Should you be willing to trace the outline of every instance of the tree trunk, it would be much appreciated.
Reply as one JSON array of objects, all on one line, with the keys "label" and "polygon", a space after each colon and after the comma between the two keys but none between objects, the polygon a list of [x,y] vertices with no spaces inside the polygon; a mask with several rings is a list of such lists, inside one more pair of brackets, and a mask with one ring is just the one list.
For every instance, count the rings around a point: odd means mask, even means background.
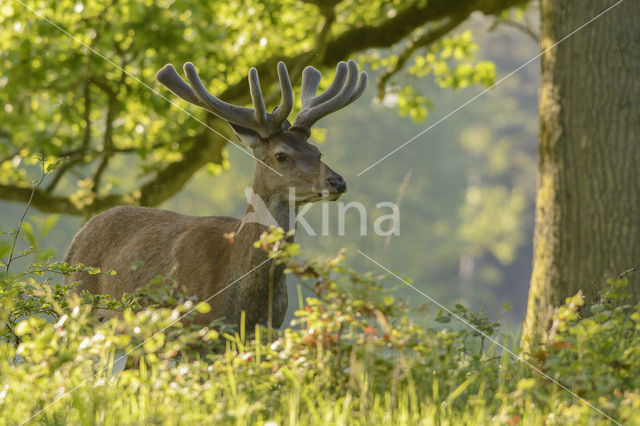
[{"label": "tree trunk", "polygon": [[[603,288],[608,277],[615,277],[627,270],[640,267],[640,27],[640,0],[626,0],[542,56],[539,112],[540,116],[540,137],[538,157],[537,203],[535,228],[533,269],[523,341],[525,348],[544,337],[551,323],[554,309],[565,302],[565,298],[582,290],[587,302],[592,300],[596,291]],[[541,49],[547,49],[616,2],[612,0],[541,0]],[[640,300],[640,273],[627,273],[630,291],[636,300]]]}]

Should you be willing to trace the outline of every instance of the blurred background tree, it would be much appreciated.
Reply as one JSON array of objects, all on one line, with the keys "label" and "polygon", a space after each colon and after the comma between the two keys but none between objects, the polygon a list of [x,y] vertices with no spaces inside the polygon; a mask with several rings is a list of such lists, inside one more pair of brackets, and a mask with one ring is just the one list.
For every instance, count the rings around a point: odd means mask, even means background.
[{"label": "blurred background tree", "polygon": [[[38,175],[35,155],[44,154],[50,163],[62,159],[62,165],[39,186],[33,204],[41,213],[33,212],[27,246],[51,231],[44,243],[63,251],[82,221],[95,213],[118,204],[156,206],[188,214],[240,215],[245,206],[243,187],[249,184],[254,160],[148,88],[153,88],[229,139],[233,137],[223,122],[177,99],[153,80],[155,72],[166,63],[194,62],[211,92],[231,103],[249,103],[246,73],[250,66],[257,66],[264,92],[278,95],[275,80],[276,61],[285,61],[296,86],[304,66],[311,64],[322,70],[329,83],[337,61],[353,57],[372,71],[374,83],[361,101],[320,124],[326,129],[315,133],[329,164],[346,177],[350,186],[345,201],[357,200],[368,206],[370,235],[377,201],[395,201],[401,205],[401,236],[392,238],[360,237],[357,211],[348,213],[347,236],[337,239],[334,219],[329,237],[298,237],[304,248],[330,252],[343,245],[387,258],[388,265],[415,279],[417,285],[442,302],[461,300],[497,313],[503,300],[514,304],[513,321],[522,319],[530,271],[535,164],[537,70],[534,65],[509,78],[481,101],[473,103],[390,160],[357,178],[357,173],[458,106],[494,80],[496,74],[506,74],[538,53],[535,33],[526,22],[538,19],[535,10],[523,13],[523,1],[502,0],[450,1],[249,1],[241,2],[165,1],[62,1],[53,5],[42,2],[24,3],[105,57],[94,54],[17,2],[4,2],[0,9],[0,195],[2,229],[13,226],[31,192],[31,181]],[[309,214],[311,224],[320,224],[321,206],[315,206]],[[43,214],[63,214],[55,228]]]}]

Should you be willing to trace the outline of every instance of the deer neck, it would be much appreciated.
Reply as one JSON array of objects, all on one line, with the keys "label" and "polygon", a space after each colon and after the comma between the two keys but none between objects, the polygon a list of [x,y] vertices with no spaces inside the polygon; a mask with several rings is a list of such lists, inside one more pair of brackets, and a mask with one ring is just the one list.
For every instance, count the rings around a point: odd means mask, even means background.
[{"label": "deer neck", "polygon": [[279,227],[289,231],[290,213],[288,198],[288,194],[281,191],[274,191],[266,186],[267,180],[273,176],[266,175],[273,172],[258,165],[255,172],[250,195],[248,199],[249,204],[242,218],[242,225],[245,226],[250,223],[258,223],[267,228],[271,226]]},{"label": "deer neck", "polygon": [[[232,258],[239,260],[232,275],[239,280],[237,288],[238,309],[246,312],[248,325],[258,323],[267,324],[269,308],[268,302],[271,298],[272,325],[279,328],[287,308],[287,297],[283,269],[284,265],[275,265],[269,258],[269,253],[252,245],[259,239],[263,232],[268,231],[270,225],[282,227],[286,232],[289,228],[290,212],[287,198],[281,194],[274,194],[266,189],[261,175],[256,173],[248,206],[242,218],[241,223],[234,239]],[[291,236],[288,241],[292,241]]]}]

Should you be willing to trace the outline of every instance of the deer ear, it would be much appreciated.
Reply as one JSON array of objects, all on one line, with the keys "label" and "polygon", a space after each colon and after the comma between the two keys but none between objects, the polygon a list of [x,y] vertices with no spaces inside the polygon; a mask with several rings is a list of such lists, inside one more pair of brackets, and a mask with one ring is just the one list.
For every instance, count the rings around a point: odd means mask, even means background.
[{"label": "deer ear", "polygon": [[259,134],[255,131],[249,128],[229,122],[230,126],[231,126],[238,137],[243,144],[251,149],[255,149],[262,140]]}]

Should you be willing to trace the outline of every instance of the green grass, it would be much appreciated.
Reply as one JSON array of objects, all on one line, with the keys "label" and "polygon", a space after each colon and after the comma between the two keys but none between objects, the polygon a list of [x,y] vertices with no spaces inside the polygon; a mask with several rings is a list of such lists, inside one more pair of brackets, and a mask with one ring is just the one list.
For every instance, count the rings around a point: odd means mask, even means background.
[{"label": "green grass", "polygon": [[[379,276],[357,274],[341,266],[342,253],[335,259],[303,261],[295,259],[296,246],[287,246],[277,258],[288,265],[288,271],[315,289],[316,297],[306,299],[290,327],[269,337],[266,329],[236,331],[219,323],[203,328],[175,320],[195,307],[204,312],[209,306],[181,298],[181,288],[152,284],[142,292],[117,302],[85,295],[71,297],[56,275],[46,277],[41,270],[68,273],[69,267],[57,263],[35,264],[28,272],[1,282],[2,328],[0,343],[0,424],[19,424],[29,419],[38,424],[266,424],[456,424],[612,424],[608,416],[623,424],[640,424],[640,305],[628,305],[624,280],[613,281],[598,303],[586,307],[580,295],[570,298],[557,314],[553,342],[521,356],[581,397],[574,396],[468,327],[462,327],[449,314],[441,314],[425,325],[412,322],[417,314],[382,288]],[[519,354],[519,347],[494,324],[458,305],[455,312],[483,332]],[[124,310],[122,316],[101,324],[95,320],[91,307],[106,305]],[[130,367],[120,372],[113,362],[126,353]]]}]

